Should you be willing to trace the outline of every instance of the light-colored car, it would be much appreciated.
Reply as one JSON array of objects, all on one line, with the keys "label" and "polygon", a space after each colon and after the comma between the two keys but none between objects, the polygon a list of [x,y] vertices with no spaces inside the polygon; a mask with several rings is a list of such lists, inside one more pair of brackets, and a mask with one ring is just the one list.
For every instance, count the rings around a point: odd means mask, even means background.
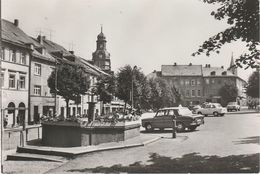
[{"label": "light-colored car", "polygon": [[208,103],[204,105],[206,106],[204,107],[196,110],[197,115],[198,114],[205,115],[205,116],[209,115],[220,116],[224,116],[225,113],[227,113],[227,109],[221,106],[221,104],[217,103]]},{"label": "light-colored car", "polygon": [[228,112],[231,111],[235,110],[236,111],[240,111],[240,105],[236,102],[229,102],[227,106],[227,110]]}]

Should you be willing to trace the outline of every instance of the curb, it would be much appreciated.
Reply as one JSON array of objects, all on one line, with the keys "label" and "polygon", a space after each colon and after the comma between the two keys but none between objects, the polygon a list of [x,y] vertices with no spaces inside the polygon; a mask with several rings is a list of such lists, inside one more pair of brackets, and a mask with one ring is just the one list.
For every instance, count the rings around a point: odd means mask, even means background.
[{"label": "curb", "polygon": [[48,150],[44,150],[31,148],[25,147],[17,147],[17,152],[18,154],[12,155],[8,155],[7,158],[8,156],[7,160],[40,160],[51,161],[62,162],[60,161],[55,159],[42,157],[34,157],[22,155],[18,155],[20,154],[18,153],[22,153],[37,154],[55,156],[60,156],[64,157],[73,158],[79,155],[81,155],[91,153],[106,151],[113,150],[121,149],[138,147],[147,145],[148,144],[152,143],[161,139],[161,137],[157,137],[152,139],[141,143],[137,143],[126,145],[117,146],[111,147],[98,148],[96,149],[88,150],[81,152],[71,153],[73,152],[67,152]]},{"label": "curb", "polygon": [[8,155],[6,160],[19,161],[43,161],[58,162],[63,163],[64,161],[65,160],[60,160],[49,157],[37,157],[37,155],[35,156],[29,156],[17,154],[13,154],[15,155]]},{"label": "curb", "polygon": [[259,111],[253,111],[251,112],[247,111],[245,112],[227,112],[226,115],[239,114],[251,114],[260,113]]}]

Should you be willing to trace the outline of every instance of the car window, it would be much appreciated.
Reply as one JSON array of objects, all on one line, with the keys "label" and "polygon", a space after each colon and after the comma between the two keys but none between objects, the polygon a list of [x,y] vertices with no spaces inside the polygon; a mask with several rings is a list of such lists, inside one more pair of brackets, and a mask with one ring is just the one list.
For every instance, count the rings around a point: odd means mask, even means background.
[{"label": "car window", "polygon": [[214,105],[212,105],[212,108],[216,108],[216,106]]},{"label": "car window", "polygon": [[211,108],[211,105],[206,105],[205,108]]},{"label": "car window", "polygon": [[168,111],[168,115],[171,116],[172,116],[176,115],[174,111],[174,109],[173,111],[172,109]]},{"label": "car window", "polygon": [[156,116],[161,116],[165,115],[166,110],[161,110],[157,112]]},{"label": "car window", "polygon": [[190,115],[193,113],[187,108],[180,108],[178,111],[179,114],[177,115]]},{"label": "car window", "polygon": [[220,104],[217,104],[215,105],[217,108],[222,107]]}]

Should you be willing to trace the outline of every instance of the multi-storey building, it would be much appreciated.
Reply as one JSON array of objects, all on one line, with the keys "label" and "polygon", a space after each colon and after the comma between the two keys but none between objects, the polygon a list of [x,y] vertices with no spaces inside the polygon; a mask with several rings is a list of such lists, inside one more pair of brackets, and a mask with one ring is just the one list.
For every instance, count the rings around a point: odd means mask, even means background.
[{"label": "multi-storey building", "polygon": [[155,71],[147,76],[149,78],[160,77],[166,80],[170,84],[176,88],[180,92],[183,101],[185,105],[192,105],[201,103],[206,102],[216,102],[221,103],[221,97],[219,93],[220,88],[224,86],[224,84],[232,84],[237,87],[238,91],[238,97],[237,99],[242,105],[246,97],[244,92],[244,88],[246,84],[244,80],[237,75],[237,71],[235,67],[233,67],[234,63],[232,57],[230,66],[228,69],[224,69],[224,67],[211,67],[209,63],[204,67],[201,65],[191,65],[193,64],[185,65],[177,65],[176,63],[173,65],[161,65],[161,71],[157,72]]},{"label": "multi-storey building", "polygon": [[10,22],[6,20],[2,20],[2,47],[1,54],[2,64],[1,68],[2,92],[2,108],[4,117],[7,122],[8,127],[24,124],[23,123],[27,124],[28,122],[29,102],[28,104],[29,96],[29,76],[30,68],[29,70],[30,62],[30,56],[33,50],[34,45],[32,39],[25,34],[19,27],[19,21],[14,19],[14,23]]},{"label": "multi-storey building", "polygon": [[55,100],[54,95],[50,93],[50,89],[49,89],[47,81],[52,72],[55,68],[56,59],[51,55],[49,54],[43,44],[44,40],[44,36],[38,36],[37,39],[31,38],[34,40],[35,48],[32,54],[31,62],[30,67],[30,101],[29,99],[30,106],[29,119],[30,123],[37,123],[40,121],[40,117],[43,115],[48,116],[53,116],[54,114],[55,104]]}]

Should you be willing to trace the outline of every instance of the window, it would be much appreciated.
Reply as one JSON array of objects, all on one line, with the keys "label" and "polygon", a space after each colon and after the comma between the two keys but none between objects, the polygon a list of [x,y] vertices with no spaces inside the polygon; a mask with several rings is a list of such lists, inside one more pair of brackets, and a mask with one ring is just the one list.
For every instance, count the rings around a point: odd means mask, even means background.
[{"label": "window", "polygon": [[41,75],[41,64],[36,64],[35,62],[35,66],[34,73],[36,75]]},{"label": "window", "polygon": [[34,94],[37,95],[41,95],[41,86],[35,85],[34,88]]},{"label": "window", "polygon": [[4,60],[5,60],[5,48],[2,48],[1,51],[1,59]]},{"label": "window", "polygon": [[199,89],[197,92],[197,96],[201,96],[201,91]]},{"label": "window", "polygon": [[222,82],[219,78],[218,83],[219,84],[223,83]]},{"label": "window", "polygon": [[1,85],[3,88],[4,84],[4,73],[3,71],[0,75]]},{"label": "window", "polygon": [[201,84],[199,79],[198,81],[197,79],[197,85],[200,85]]},{"label": "window", "polygon": [[20,89],[25,89],[25,76],[20,76],[19,85]]},{"label": "window", "polygon": [[185,82],[185,85],[189,85],[190,83],[189,79],[188,81],[187,79]]},{"label": "window", "polygon": [[14,74],[10,74],[9,77],[9,88],[15,88],[15,75]]},{"label": "window", "polygon": [[190,95],[190,91],[188,90],[186,90],[186,96],[189,97]]},{"label": "window", "polygon": [[215,80],[213,79],[211,79],[211,83],[214,84],[215,82]]},{"label": "window", "polygon": [[26,64],[26,54],[25,53],[21,53],[20,56],[20,63],[24,65]]},{"label": "window", "polygon": [[209,85],[209,79],[205,79],[207,85],[208,83]]},{"label": "window", "polygon": [[195,97],[195,90],[192,90],[191,93],[192,97]]},{"label": "window", "polygon": [[191,85],[194,86],[195,84],[195,80],[191,80]]},{"label": "window", "polygon": [[16,54],[14,50],[10,50],[10,61],[12,62],[16,62]]},{"label": "window", "polygon": [[180,84],[183,85],[184,85],[184,81],[182,80],[180,80]]}]

